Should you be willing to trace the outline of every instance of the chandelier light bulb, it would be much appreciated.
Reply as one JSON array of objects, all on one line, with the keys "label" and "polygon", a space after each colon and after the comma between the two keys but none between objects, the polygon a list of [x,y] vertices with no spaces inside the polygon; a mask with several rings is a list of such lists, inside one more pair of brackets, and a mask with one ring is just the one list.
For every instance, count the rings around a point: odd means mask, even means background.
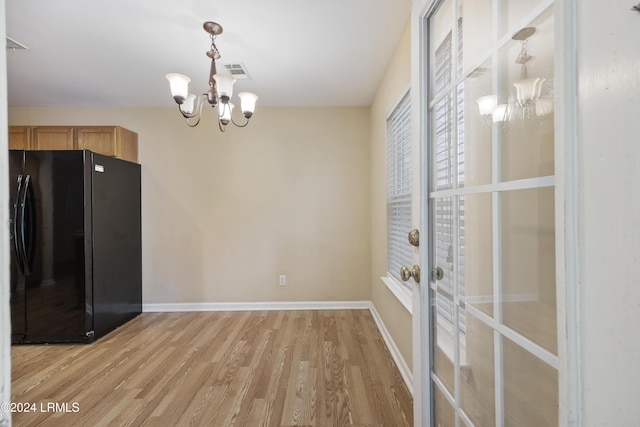
[{"label": "chandelier light bulb", "polygon": [[248,92],[242,92],[238,94],[241,101],[241,109],[244,115],[248,120],[253,114],[258,96],[252,93]]},{"label": "chandelier light bulb", "polygon": [[500,123],[504,122],[508,120],[508,113],[509,109],[507,104],[498,104],[492,113],[492,119],[494,123]]},{"label": "chandelier light bulb", "polygon": [[213,77],[216,83],[217,92],[220,98],[225,97],[231,98],[233,93],[233,86],[236,81],[235,77],[225,74],[215,74]]},{"label": "chandelier light bulb", "polygon": [[478,103],[479,113],[482,115],[491,115],[494,111],[497,105],[497,97],[494,95],[487,95],[481,97],[476,100],[477,105]]},{"label": "chandelier light bulb", "polygon": [[517,97],[517,101],[520,105],[524,105],[528,102],[537,100],[540,97],[542,86],[545,80],[544,78],[527,78],[513,83],[513,85],[516,89]]},{"label": "chandelier light bulb", "polygon": [[170,83],[170,87],[171,93],[174,99],[178,104],[182,104],[188,96],[188,85],[191,80],[188,76],[181,74],[175,73],[171,73],[166,75],[166,77]]},{"label": "chandelier light bulb", "polygon": [[232,111],[235,105],[229,102],[225,103],[220,102],[218,106],[219,113],[219,117],[220,121],[223,125],[227,125],[231,120]]}]

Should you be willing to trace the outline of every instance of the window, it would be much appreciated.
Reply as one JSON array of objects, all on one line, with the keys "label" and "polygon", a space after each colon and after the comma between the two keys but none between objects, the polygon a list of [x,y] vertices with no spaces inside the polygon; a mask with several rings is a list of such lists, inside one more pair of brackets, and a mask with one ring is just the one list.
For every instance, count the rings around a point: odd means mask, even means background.
[{"label": "window", "polygon": [[407,266],[412,264],[412,251],[407,239],[408,234],[412,227],[411,141],[411,123],[410,92],[407,92],[387,119],[387,232],[388,274],[400,281],[400,270],[403,265]]}]

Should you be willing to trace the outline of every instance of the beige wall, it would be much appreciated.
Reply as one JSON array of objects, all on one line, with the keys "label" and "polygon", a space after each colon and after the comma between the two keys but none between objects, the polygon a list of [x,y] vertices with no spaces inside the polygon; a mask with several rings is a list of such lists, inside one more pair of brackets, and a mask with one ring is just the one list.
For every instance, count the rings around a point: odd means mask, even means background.
[{"label": "beige wall", "polygon": [[[370,123],[369,108],[259,108],[251,124],[244,129],[230,128],[224,133],[219,132],[212,114],[207,114],[197,128],[188,128],[175,108],[138,108],[134,109],[98,108],[17,108],[9,108],[9,123],[13,125],[121,125],[138,133],[142,167],[143,295],[144,303],[159,303],[370,300]],[[287,286],[278,286],[279,274],[287,274]]]},{"label": "beige wall", "polygon": [[380,279],[387,271],[386,207],[386,118],[390,110],[401,98],[409,87],[411,78],[410,47],[410,26],[408,25],[389,65],[371,107],[371,264],[371,299],[410,370],[412,366],[412,317]]}]

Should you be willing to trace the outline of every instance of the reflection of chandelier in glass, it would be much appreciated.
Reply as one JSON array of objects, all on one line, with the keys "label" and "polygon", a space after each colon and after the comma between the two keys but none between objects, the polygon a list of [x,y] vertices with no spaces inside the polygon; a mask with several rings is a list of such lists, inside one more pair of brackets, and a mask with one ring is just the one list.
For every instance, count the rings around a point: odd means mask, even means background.
[{"label": "reflection of chandelier in glass", "polygon": [[521,50],[514,63],[521,64],[520,79],[513,84],[516,90],[516,98],[508,104],[498,104],[497,95],[488,95],[480,97],[476,101],[481,115],[491,119],[495,123],[501,125],[513,119],[530,120],[546,117],[553,112],[553,96],[549,94],[541,96],[543,85],[547,79],[537,77],[529,78],[527,65],[533,58],[528,51],[528,38],[534,34],[536,30],[534,27],[526,27],[515,33],[511,39],[521,41]]}]

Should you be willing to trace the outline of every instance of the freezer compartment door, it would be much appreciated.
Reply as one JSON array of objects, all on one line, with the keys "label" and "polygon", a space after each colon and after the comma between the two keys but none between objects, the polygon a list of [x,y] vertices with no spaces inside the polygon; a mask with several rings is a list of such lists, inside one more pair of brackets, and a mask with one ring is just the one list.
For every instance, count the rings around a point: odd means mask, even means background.
[{"label": "freezer compartment door", "polygon": [[134,317],[141,312],[142,303],[141,240],[141,192],[140,165],[122,160],[100,155],[93,153],[93,180],[93,270],[94,326],[96,338],[100,337]]}]

